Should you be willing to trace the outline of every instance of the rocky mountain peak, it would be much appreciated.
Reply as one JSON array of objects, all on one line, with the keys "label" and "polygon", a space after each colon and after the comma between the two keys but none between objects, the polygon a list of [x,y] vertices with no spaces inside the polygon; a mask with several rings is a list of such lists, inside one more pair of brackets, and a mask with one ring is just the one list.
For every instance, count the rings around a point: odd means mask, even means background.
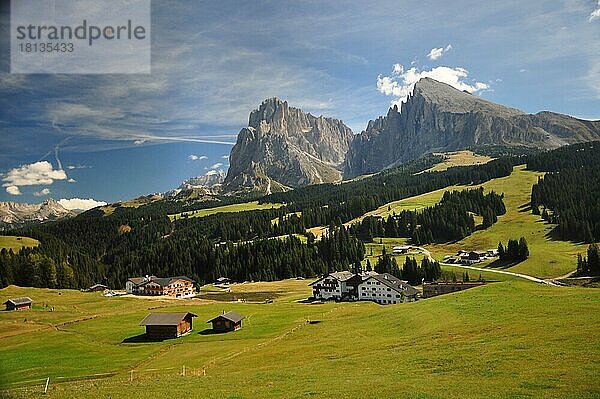
[{"label": "rocky mountain peak", "polygon": [[257,189],[266,192],[311,184],[336,181],[342,179],[338,167],[343,161],[349,145],[353,137],[352,131],[339,120],[322,116],[316,117],[297,108],[290,107],[287,102],[277,98],[270,98],[263,101],[258,108],[250,113],[248,126],[239,131],[237,142],[230,155],[230,166],[224,185],[225,191],[231,192]]},{"label": "rocky mountain peak", "polygon": [[368,123],[366,130],[357,135],[350,147],[346,158],[344,170],[345,176],[349,178],[363,174],[373,173],[406,161],[417,158],[427,153],[453,151],[475,146],[494,145],[512,145],[529,146],[549,149],[576,142],[600,139],[600,123],[585,121],[559,114],[545,113],[530,115],[516,109],[497,104],[430,78],[423,78],[416,83],[412,94],[402,106],[400,112],[391,107],[386,115]]}]

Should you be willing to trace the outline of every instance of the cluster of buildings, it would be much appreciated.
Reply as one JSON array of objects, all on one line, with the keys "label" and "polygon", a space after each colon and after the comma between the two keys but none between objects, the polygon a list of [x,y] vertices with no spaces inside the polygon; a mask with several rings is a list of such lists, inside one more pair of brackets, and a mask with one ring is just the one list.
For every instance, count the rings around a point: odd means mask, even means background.
[{"label": "cluster of buildings", "polygon": [[[152,313],[147,315],[138,325],[146,327],[146,338],[150,340],[160,340],[177,338],[189,334],[193,329],[193,318],[198,316],[190,312],[182,312],[178,313]],[[207,323],[212,323],[212,331],[215,333],[220,333],[236,331],[240,329],[242,325],[242,321],[246,317],[238,313],[230,311],[222,314],[208,321]]]},{"label": "cluster of buildings", "polygon": [[395,304],[405,302],[411,302],[417,300],[418,290],[408,284],[408,282],[397,278],[390,274],[386,273],[379,274],[375,272],[366,272],[354,273],[347,271],[331,273],[310,284],[312,288],[314,298],[320,300],[357,301],[372,301],[381,304]]},{"label": "cluster of buildings", "polygon": [[167,296],[179,298],[187,298],[195,296],[196,292],[195,285],[195,281],[187,277],[183,276],[162,278],[155,276],[146,276],[142,277],[137,277],[129,278],[126,283],[126,292],[129,294],[155,296]]},{"label": "cluster of buildings", "polygon": [[471,265],[482,261],[488,259],[492,259],[498,256],[498,249],[490,249],[485,251],[471,251],[459,250],[456,255],[448,255],[444,257],[444,263],[454,264]]}]

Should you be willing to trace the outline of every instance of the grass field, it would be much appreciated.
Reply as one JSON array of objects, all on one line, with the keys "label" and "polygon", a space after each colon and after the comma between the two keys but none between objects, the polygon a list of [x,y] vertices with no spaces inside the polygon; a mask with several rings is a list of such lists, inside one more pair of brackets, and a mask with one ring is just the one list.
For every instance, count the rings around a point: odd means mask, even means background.
[{"label": "grass field", "polygon": [[494,158],[473,153],[472,151],[467,150],[459,151],[437,154],[433,155],[443,155],[445,158],[445,160],[435,165],[426,171],[442,171],[446,170],[451,167],[456,166],[460,166],[479,165],[484,164],[492,160]]},{"label": "grass field", "polygon": [[[529,259],[506,270],[544,278],[548,278],[561,276],[575,269],[577,254],[586,252],[587,245],[579,243],[561,241],[554,239],[551,233],[555,226],[547,223],[538,216],[531,214],[529,206],[531,190],[532,186],[543,173],[527,171],[524,166],[517,166],[509,177],[494,179],[481,185],[488,192],[492,190],[498,193],[504,193],[504,200],[508,213],[499,217],[497,222],[488,229],[477,231],[459,242],[446,244],[429,245],[425,246],[437,260],[442,260],[444,255],[455,254],[459,249],[474,250],[484,250],[497,247],[500,241],[506,244],[509,239],[524,236],[528,243],[530,254]],[[460,190],[480,186],[453,186],[445,189],[439,190],[387,204],[373,213],[388,214],[388,206],[397,211],[404,209],[419,209],[436,204],[446,190]],[[402,245],[406,243],[406,239],[388,239],[383,243],[390,248],[396,245]]]},{"label": "grass field", "polygon": [[[238,212],[255,210],[274,209],[284,206],[281,204],[259,204],[258,201],[236,204],[227,205],[211,208],[203,209],[195,211],[189,212],[184,212],[188,217],[199,218],[219,213],[223,213]],[[182,217],[182,213],[168,216],[172,220],[176,218],[178,219]]]},{"label": "grass field", "polygon": [[[42,391],[45,377],[52,377],[47,397],[101,398],[116,397],[140,398],[168,396],[230,398],[357,398],[464,398],[587,398],[600,396],[600,336],[596,333],[600,319],[600,289],[552,287],[520,281],[508,281],[408,304],[381,306],[365,302],[310,305],[292,301],[309,293],[308,281],[289,280],[284,282],[241,284],[239,292],[290,292],[269,304],[230,303],[190,300],[157,301],[153,299],[108,298],[92,293],[11,287],[0,291],[1,298],[23,295],[32,296],[38,305],[34,310],[0,313],[0,385],[5,388],[4,396],[14,398],[37,397]],[[138,336],[144,329],[136,324],[155,306],[160,311],[190,310],[196,314],[193,333],[177,340],[149,343],[123,343],[126,339]],[[241,331],[224,335],[202,334],[207,320],[224,310],[234,310],[249,316]],[[95,373],[111,373],[88,380]],[[52,313],[43,304],[56,307]],[[22,382],[40,378],[35,384]]]},{"label": "grass field", "polygon": [[0,249],[4,248],[8,249],[12,249],[14,251],[20,251],[24,247],[35,247],[39,245],[39,241],[28,237],[0,236]]}]

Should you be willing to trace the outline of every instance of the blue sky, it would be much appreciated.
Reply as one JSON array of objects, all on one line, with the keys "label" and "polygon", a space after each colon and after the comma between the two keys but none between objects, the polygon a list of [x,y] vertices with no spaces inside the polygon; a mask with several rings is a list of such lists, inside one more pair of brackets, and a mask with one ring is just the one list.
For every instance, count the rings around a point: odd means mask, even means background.
[{"label": "blue sky", "polygon": [[417,77],[430,76],[448,80],[490,100],[532,113],[548,110],[590,119],[600,119],[600,1],[592,0],[535,1],[484,1],[286,1],[152,2],[152,73],[148,75],[27,75],[9,74],[8,2],[2,2],[0,32],[0,167],[2,186],[0,201],[38,202],[49,196],[56,199],[87,198],[109,202],[176,187],[182,179],[203,174],[218,162],[224,171],[227,167],[226,156],[239,131],[247,122],[248,114],[265,98],[277,96],[311,113],[339,117],[358,134],[369,120],[386,113],[390,104],[400,101]]}]

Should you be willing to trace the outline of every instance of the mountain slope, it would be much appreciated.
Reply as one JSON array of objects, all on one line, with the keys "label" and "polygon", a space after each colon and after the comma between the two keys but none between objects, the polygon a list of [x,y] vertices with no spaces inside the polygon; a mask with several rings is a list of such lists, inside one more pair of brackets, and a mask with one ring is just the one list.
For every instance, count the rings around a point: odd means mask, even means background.
[{"label": "mountain slope", "polygon": [[23,226],[28,224],[39,223],[47,221],[62,219],[62,218],[75,216],[78,213],[66,209],[57,202],[51,199],[39,204],[30,204],[11,202],[0,202],[0,230]]},{"label": "mountain slope", "polygon": [[422,78],[415,86],[413,93],[399,111],[397,107],[390,109],[386,116],[370,121],[365,131],[356,136],[349,148],[344,167],[344,175],[349,178],[363,174],[374,173],[393,165],[417,158],[426,153],[452,151],[474,146],[497,145],[510,145],[529,146],[550,149],[573,143],[600,139],[600,121],[587,121],[551,112],[541,112],[533,115],[488,101],[429,78]]},{"label": "mountain slope", "polygon": [[264,193],[284,190],[290,187],[299,187],[312,184],[337,181],[341,179],[341,174],[338,169],[343,162],[349,145],[353,137],[353,133],[342,121],[321,116],[316,117],[297,108],[289,107],[287,102],[274,97],[264,101],[257,110],[251,111],[248,127],[242,129],[238,135],[237,141],[230,154],[230,166],[224,184],[224,191],[231,192],[254,190]]}]

